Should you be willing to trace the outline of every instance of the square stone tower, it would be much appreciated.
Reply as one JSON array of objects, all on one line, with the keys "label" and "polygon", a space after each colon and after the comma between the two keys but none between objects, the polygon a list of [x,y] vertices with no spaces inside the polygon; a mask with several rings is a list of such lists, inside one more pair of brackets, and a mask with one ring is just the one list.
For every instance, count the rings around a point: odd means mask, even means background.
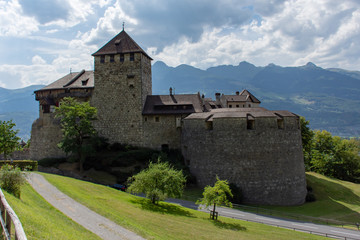
[{"label": "square stone tower", "polygon": [[96,52],[93,54],[95,67],[94,72],[94,91],[90,104],[98,109],[98,119],[94,124],[100,136],[108,138],[110,142],[114,142],[125,143],[139,146],[143,146],[143,122],[142,111],[147,96],[152,94],[151,59],[139,45],[123,30],[116,36]]}]

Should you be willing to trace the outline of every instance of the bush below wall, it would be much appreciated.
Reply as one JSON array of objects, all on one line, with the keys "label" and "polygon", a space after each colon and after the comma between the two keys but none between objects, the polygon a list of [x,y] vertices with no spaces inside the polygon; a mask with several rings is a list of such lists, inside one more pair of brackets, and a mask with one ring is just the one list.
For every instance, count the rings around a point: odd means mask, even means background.
[{"label": "bush below wall", "polygon": [[38,162],[33,160],[1,160],[0,163],[0,167],[6,164],[8,164],[15,167],[19,167],[21,170],[25,170],[36,171],[38,170]]}]

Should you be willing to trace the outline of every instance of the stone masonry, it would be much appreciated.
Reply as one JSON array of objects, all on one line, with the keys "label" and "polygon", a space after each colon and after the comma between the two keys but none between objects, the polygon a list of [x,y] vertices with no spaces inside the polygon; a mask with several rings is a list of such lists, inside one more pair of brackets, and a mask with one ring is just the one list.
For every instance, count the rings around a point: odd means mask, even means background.
[{"label": "stone masonry", "polygon": [[302,151],[301,134],[298,116],[287,111],[271,111],[260,107],[260,101],[247,90],[231,95],[216,94],[215,100],[196,94],[173,94],[170,87],[168,95],[152,95],[151,59],[126,32],[122,31],[101,48],[93,54],[95,70],[69,74],[49,85],[35,92],[40,107],[39,118],[33,123],[30,150],[31,158],[36,160],[48,157],[64,157],[65,155],[57,146],[62,136],[58,120],[54,118],[54,110],[64,96],[72,96],[81,101],[89,101],[98,111],[98,119],[94,121],[94,125],[100,136],[108,138],[110,142],[116,142],[155,149],[180,149],[191,172],[196,178],[199,186],[213,185],[217,176],[237,185],[242,190],[244,201],[248,203],[279,205],[296,205],[304,203],[306,194],[306,182]]}]

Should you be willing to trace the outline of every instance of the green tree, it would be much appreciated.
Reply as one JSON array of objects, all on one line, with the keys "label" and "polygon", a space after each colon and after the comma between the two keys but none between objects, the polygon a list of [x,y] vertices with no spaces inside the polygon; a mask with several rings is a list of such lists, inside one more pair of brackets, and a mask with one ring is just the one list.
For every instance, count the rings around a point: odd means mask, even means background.
[{"label": "green tree", "polygon": [[144,193],[146,197],[150,199],[153,204],[157,204],[160,201],[164,200],[168,197],[181,197],[185,185],[186,179],[184,176],[182,171],[176,170],[167,162],[162,162],[158,159],[157,163],[150,162],[149,167],[143,170],[139,173],[128,179],[130,183],[128,190],[131,193]]},{"label": "green tree", "polygon": [[349,181],[360,182],[360,164],[359,147],[356,142],[357,141],[351,140],[343,139],[337,136],[333,137],[330,132],[324,131],[315,131],[312,145],[311,156],[311,170],[318,172],[327,176]]},{"label": "green tree", "polygon": [[300,117],[301,134],[302,138],[302,142],[304,159],[305,166],[307,170],[310,170],[311,166],[311,158],[312,142],[314,134],[314,132],[310,129],[309,125],[309,121],[307,121],[304,117]]},{"label": "green tree", "polygon": [[[207,207],[213,204],[213,208],[212,212],[215,213],[216,207],[216,205],[226,205],[232,207],[231,201],[230,203],[228,199],[233,197],[233,195],[230,189],[229,184],[227,180],[221,180],[217,177],[216,176],[217,181],[215,183],[213,187],[209,186],[204,187],[203,198],[199,201],[197,201],[197,204],[201,204],[206,206]],[[214,219],[214,214],[212,214],[212,219]]]},{"label": "green tree", "polygon": [[80,172],[83,172],[83,164],[87,153],[91,151],[91,147],[89,143],[89,139],[95,136],[96,132],[92,124],[92,120],[96,119],[97,111],[95,107],[90,106],[89,102],[81,102],[81,103],[70,97],[65,97],[61,102],[60,106],[55,109],[56,117],[60,119],[63,133],[63,137],[61,142],[57,145],[67,153],[71,152],[76,155],[79,162],[79,166]]},{"label": "green tree", "polygon": [[0,154],[3,153],[5,158],[19,147],[19,142],[20,138],[16,136],[19,130],[14,130],[13,127],[17,125],[10,120],[8,121],[0,121]]}]

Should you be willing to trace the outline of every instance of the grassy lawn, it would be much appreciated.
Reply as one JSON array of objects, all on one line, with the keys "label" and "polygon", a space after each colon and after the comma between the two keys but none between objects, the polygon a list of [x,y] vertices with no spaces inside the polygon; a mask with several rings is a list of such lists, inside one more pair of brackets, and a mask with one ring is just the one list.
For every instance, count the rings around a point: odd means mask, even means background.
[{"label": "grassy lawn", "polygon": [[21,199],[16,198],[12,195],[4,191],[7,201],[16,213],[22,224],[28,239],[40,239],[63,240],[67,239],[72,240],[82,239],[97,240],[102,239],[71,220],[49,204],[27,183],[24,184],[21,189]]},{"label": "grassy lawn", "polygon": [[312,173],[307,173],[307,179],[308,185],[312,187],[316,198],[315,202],[306,203],[302,206],[286,207],[271,207],[267,206],[266,208],[281,211],[309,216],[329,219],[353,223],[360,222],[360,184],[357,184],[336,179],[329,178],[319,174],[311,172]]},{"label": "grassy lawn", "polygon": [[133,231],[148,239],[244,239],[325,239],[325,238],[304,233],[253,223],[220,217],[219,221],[210,221],[207,213],[197,211],[166,203],[162,203],[157,206],[151,204],[148,200],[115,190],[111,188],[91,183],[60,176],[47,174],[43,174],[49,182],[68,195],[96,212]]}]

